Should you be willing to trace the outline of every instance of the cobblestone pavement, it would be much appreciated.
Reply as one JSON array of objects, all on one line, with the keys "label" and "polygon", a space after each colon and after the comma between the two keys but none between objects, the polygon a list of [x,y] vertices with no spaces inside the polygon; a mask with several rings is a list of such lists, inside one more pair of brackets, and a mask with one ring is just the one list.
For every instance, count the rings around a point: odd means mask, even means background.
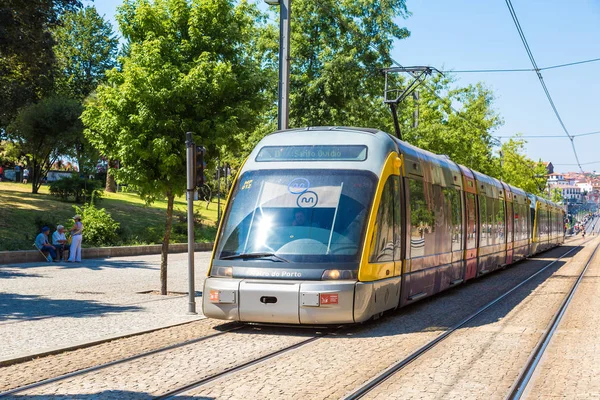
[{"label": "cobblestone pavement", "polygon": [[[185,295],[163,297],[158,295],[137,293],[159,289],[159,277],[160,255],[85,260],[80,264],[61,264],[35,263],[4,265],[0,266],[0,361],[24,355],[125,334],[142,331],[193,320],[199,317],[187,315],[187,299]],[[187,254],[169,254],[169,291],[187,292]],[[197,252],[196,257],[196,289],[201,292],[211,252]],[[197,303],[200,310],[200,298]]]},{"label": "cobblestone pavement", "polygon": [[527,390],[526,397],[536,399],[563,398],[600,398],[600,254],[597,254],[590,265],[560,323],[535,372]]},{"label": "cobblestone pavement", "polygon": [[72,378],[50,385],[31,390],[17,396],[20,398],[34,398],[58,396],[67,398],[77,396],[76,398],[100,396],[104,399],[121,399],[125,398],[136,399],[144,399],[156,396],[183,385],[225,370],[239,364],[249,361],[276,350],[300,342],[315,333],[307,329],[291,331],[284,328],[270,328],[246,327],[240,330],[223,334],[204,341],[153,355]]},{"label": "cobblestone pavement", "polygon": [[206,319],[159,330],[150,333],[119,339],[94,346],[40,358],[29,361],[0,368],[0,391],[4,391],[79,370],[102,364],[187,341],[217,333],[231,327],[232,323],[209,319]]},{"label": "cobblestone pavement", "polygon": [[599,241],[596,239],[573,257],[572,261],[555,269],[553,274],[537,277],[468,325],[455,333],[367,395],[370,399],[504,399],[539,340],[545,329]]},{"label": "cobblestone pavement", "polygon": [[[377,323],[372,323],[337,336],[324,339],[253,367],[232,377],[215,381],[185,394],[197,398],[258,399],[312,399],[339,398],[376,375],[383,370],[406,356],[470,314],[479,307],[489,302],[545,265],[553,258],[565,253],[569,249],[564,247],[547,252],[542,259],[525,261],[513,267],[474,281],[456,290],[451,290],[430,299],[398,311]],[[485,330],[497,321],[502,320],[511,312],[511,307],[503,307],[494,315],[473,325],[473,329],[480,327]],[[571,258],[571,254],[550,268],[545,278]],[[426,376],[422,382],[428,382],[431,378]],[[399,397],[405,397],[405,393],[399,392]]]}]

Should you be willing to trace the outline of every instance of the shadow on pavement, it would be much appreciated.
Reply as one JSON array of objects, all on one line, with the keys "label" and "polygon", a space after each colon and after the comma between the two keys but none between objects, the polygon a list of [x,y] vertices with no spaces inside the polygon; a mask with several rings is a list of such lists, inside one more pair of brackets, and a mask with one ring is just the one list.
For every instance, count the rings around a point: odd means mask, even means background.
[{"label": "shadow on pavement", "polygon": [[[52,267],[69,270],[78,269],[101,270],[113,268],[118,269],[132,268],[143,269],[158,269],[160,264],[143,261],[112,260],[110,259],[85,259],[80,263],[70,263],[66,262],[52,263],[45,262],[37,263],[30,263],[16,264],[0,265],[0,274],[3,268],[8,268],[26,270],[38,268]],[[25,276],[33,276],[28,274]]]},{"label": "shadow on pavement", "polygon": [[16,271],[2,268],[0,268],[0,279],[11,279],[23,277],[41,278],[45,276],[33,273],[28,274]]},{"label": "shadow on pavement", "polygon": [[141,307],[126,305],[121,306],[117,305],[112,305],[91,300],[59,299],[55,299],[34,295],[24,295],[12,293],[4,293],[0,292],[0,322],[29,320],[60,316],[66,316],[78,318],[97,316],[113,313],[137,311],[143,309]]},{"label": "shadow on pavement", "polygon": [[[112,399],[129,399],[133,400],[138,399],[142,399],[146,400],[155,398],[155,396],[148,393],[122,390],[108,390],[89,394],[66,394],[38,395],[24,394],[20,396],[15,394],[12,398],[21,398],[21,397],[29,399],[46,399],[50,398],[55,399],[92,400],[103,399],[105,398]],[[212,397],[184,395],[180,395],[176,397],[183,400],[212,400],[216,398]]]}]

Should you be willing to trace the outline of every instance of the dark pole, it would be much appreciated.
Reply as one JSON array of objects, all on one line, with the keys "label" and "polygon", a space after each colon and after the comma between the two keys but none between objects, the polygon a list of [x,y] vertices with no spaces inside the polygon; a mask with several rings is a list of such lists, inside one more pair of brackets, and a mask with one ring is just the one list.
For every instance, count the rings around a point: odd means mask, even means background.
[{"label": "dark pole", "polygon": [[193,138],[192,132],[186,132],[186,147],[187,163],[186,167],[187,173],[187,206],[188,250],[188,314],[196,314],[195,293],[195,274],[194,265],[195,243],[193,204],[196,183],[195,174],[196,148]]}]

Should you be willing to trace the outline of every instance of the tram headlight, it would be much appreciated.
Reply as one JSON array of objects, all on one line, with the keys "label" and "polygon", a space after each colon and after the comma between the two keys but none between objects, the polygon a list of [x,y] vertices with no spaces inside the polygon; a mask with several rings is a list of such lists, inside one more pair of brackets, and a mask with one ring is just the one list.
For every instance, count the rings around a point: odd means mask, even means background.
[{"label": "tram headlight", "polygon": [[322,276],[322,280],[348,280],[357,278],[357,271],[353,270],[339,270],[335,269],[333,270],[325,270]]},{"label": "tram headlight", "polygon": [[233,274],[233,268],[231,267],[217,267],[214,271],[214,272],[213,276],[220,277],[226,277],[231,278]]}]

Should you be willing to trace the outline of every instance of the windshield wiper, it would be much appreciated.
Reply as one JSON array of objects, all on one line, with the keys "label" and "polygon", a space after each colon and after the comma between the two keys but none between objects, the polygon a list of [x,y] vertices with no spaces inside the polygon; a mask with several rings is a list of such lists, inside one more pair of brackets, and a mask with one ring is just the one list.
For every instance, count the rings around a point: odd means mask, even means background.
[{"label": "windshield wiper", "polygon": [[221,260],[236,259],[250,259],[261,258],[272,257],[280,261],[284,262],[289,263],[290,261],[284,258],[273,253],[267,252],[260,252],[256,253],[243,253],[222,257],[220,257]]}]

